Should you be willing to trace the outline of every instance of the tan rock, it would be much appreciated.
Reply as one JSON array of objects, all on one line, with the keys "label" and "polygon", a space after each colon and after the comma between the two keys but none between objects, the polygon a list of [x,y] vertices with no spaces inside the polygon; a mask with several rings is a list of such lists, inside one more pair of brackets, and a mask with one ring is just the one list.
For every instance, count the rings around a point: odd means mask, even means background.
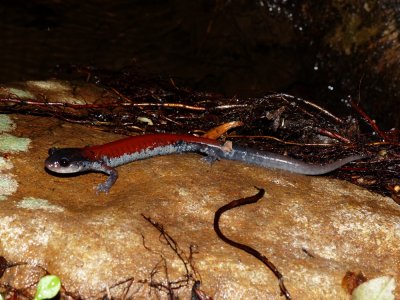
[{"label": "tan rock", "polygon": [[[38,264],[61,278],[64,287],[68,292],[87,298],[99,298],[107,293],[116,298],[122,298],[125,292],[137,299],[168,298],[167,287],[169,282],[174,294],[181,299],[189,299],[194,279],[202,281],[201,289],[215,299],[282,299],[276,278],[263,264],[247,254],[224,243],[216,235],[213,229],[214,212],[221,206],[232,200],[255,194],[254,186],[266,188],[266,196],[257,203],[237,208],[222,216],[221,227],[225,234],[236,241],[250,245],[268,257],[282,273],[293,299],[346,299],[350,298],[340,284],[347,271],[363,272],[367,279],[389,274],[399,281],[400,253],[400,207],[389,198],[378,196],[351,184],[326,177],[308,177],[275,170],[268,170],[229,161],[220,161],[211,166],[201,161],[198,154],[171,155],[132,163],[119,168],[120,177],[108,195],[97,195],[93,188],[106,178],[101,174],[89,174],[73,177],[58,177],[48,174],[42,166],[49,147],[78,146],[101,143],[119,138],[115,135],[80,126],[38,117],[12,116],[17,126],[13,134],[33,140],[28,151],[9,155],[14,167],[8,171],[19,184],[17,191],[0,202],[0,252],[9,262],[28,262],[28,266],[9,268],[1,280],[14,286],[25,287],[35,282],[43,273],[33,265]],[[142,214],[159,223],[178,245],[178,256],[152,225],[143,218]]]}]

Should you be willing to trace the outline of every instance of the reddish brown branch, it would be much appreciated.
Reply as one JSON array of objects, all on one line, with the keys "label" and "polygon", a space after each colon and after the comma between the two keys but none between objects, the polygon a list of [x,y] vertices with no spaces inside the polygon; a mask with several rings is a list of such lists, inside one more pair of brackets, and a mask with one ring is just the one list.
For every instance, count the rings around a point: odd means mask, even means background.
[{"label": "reddish brown branch", "polygon": [[352,142],[347,138],[337,133],[324,129],[320,128],[316,128],[316,130],[319,134],[324,135],[329,137],[343,142],[349,144]]},{"label": "reddish brown branch", "polygon": [[231,202],[219,208],[215,214],[214,221],[214,229],[220,239],[232,246],[242,250],[248,253],[256,258],[262,262],[272,271],[279,281],[279,286],[282,293],[286,299],[290,300],[291,298],[290,294],[284,284],[284,280],[283,276],[275,266],[273,263],[268,260],[269,259],[253,248],[247,245],[236,242],[230,239],[223,234],[219,227],[219,222],[221,215],[225,212],[229,210],[243,205],[255,203],[263,197],[265,193],[265,189],[259,189],[259,191],[256,195],[231,201]]},{"label": "reddish brown branch", "polygon": [[379,127],[374,120],[372,120],[360,106],[359,104],[352,100],[350,100],[351,105],[353,108],[372,128],[381,138],[385,142],[388,138],[385,132],[382,131]]}]

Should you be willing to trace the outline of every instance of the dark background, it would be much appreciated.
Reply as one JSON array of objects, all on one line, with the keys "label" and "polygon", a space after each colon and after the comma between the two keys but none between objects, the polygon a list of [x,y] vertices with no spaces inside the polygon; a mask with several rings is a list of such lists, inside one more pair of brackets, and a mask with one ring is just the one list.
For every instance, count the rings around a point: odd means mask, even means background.
[{"label": "dark background", "polygon": [[378,0],[379,6],[349,1],[344,5],[335,1],[319,3],[314,1],[187,1],[183,0],[99,1],[37,1],[12,1],[0,3],[0,54],[1,58],[0,82],[5,83],[14,81],[47,79],[52,76],[52,71],[58,64],[80,64],[115,70],[134,64],[150,74],[176,77],[179,83],[200,91],[213,91],[227,96],[256,97],[272,91],[292,94],[318,103],[342,115],[351,113],[346,102],[349,98],[357,99],[372,117],[376,119],[386,129],[399,126],[398,67],[398,57],[399,49],[397,31],[397,4]]}]

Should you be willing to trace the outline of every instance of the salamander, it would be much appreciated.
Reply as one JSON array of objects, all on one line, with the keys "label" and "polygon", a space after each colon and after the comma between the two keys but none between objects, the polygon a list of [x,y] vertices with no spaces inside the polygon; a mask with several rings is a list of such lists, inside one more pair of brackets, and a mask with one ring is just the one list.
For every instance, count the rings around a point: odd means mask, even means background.
[{"label": "salamander", "polygon": [[49,170],[56,173],[73,173],[89,171],[100,172],[109,175],[106,181],[98,185],[97,191],[108,193],[118,177],[118,173],[115,167],[135,161],[162,155],[189,152],[198,152],[206,155],[205,159],[210,162],[221,159],[233,160],[268,168],[279,169],[305,175],[319,175],[328,173],[352,161],[360,159],[364,155],[352,155],[328,164],[311,164],[282,155],[258,150],[234,146],[229,142],[224,143],[211,139],[189,135],[177,134],[149,134],[129,137],[101,145],[89,146],[81,148],[49,148],[49,156],[45,161],[45,167]]}]

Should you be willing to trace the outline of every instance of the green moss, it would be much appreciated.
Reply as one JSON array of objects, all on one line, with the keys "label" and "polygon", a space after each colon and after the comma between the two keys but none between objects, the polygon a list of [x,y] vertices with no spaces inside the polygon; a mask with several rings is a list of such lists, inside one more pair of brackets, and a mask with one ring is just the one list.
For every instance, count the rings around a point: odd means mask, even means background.
[{"label": "green moss", "polygon": [[8,160],[3,157],[0,157],[0,172],[4,170],[9,170],[13,168],[13,166],[12,162]]},{"label": "green moss", "polygon": [[46,81],[28,81],[26,82],[27,86],[41,89],[46,90],[60,92],[60,93],[65,92],[70,92],[72,89],[70,84],[66,82],[54,80],[50,80]]},{"label": "green moss", "polygon": [[38,92],[45,95],[49,101],[59,101],[67,103],[76,104],[87,104],[83,99],[78,99],[80,93],[79,88],[72,86],[69,82],[65,81],[51,80],[46,81],[27,81],[26,83],[28,88],[31,88]]},{"label": "green moss", "polygon": [[22,151],[27,151],[31,140],[27,138],[19,138],[15,136],[8,134],[1,134],[0,137],[0,152],[9,153],[14,153]]},{"label": "green moss", "polygon": [[15,124],[8,115],[2,114],[0,114],[0,132],[5,132],[9,131],[14,130],[16,126]]},{"label": "green moss", "polygon": [[24,99],[35,99],[35,96],[28,91],[20,89],[14,88],[7,88],[5,89],[7,93],[17,97],[17,98]]},{"label": "green moss", "polygon": [[38,198],[30,197],[24,197],[17,205],[17,207],[22,208],[36,210],[38,209],[45,210],[53,212],[63,212],[65,208],[55,205],[54,205],[48,202],[48,200]]},{"label": "green moss", "polygon": [[18,185],[17,181],[13,179],[11,175],[5,174],[0,174],[0,199],[1,201],[7,199],[7,195],[8,196],[14,193],[17,189]]}]

